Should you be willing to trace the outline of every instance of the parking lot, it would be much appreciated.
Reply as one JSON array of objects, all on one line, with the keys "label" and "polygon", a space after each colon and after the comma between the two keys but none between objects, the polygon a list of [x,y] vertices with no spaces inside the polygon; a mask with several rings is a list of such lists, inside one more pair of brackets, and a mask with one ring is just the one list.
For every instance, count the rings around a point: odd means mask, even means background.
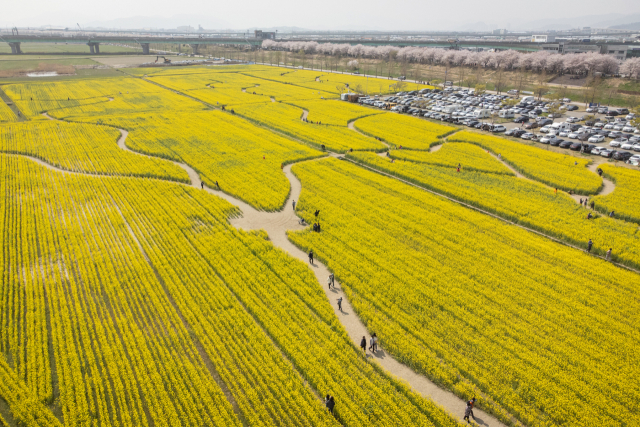
[{"label": "parking lot", "polygon": [[538,101],[532,96],[519,97],[515,95],[475,94],[473,89],[448,87],[444,90],[434,89],[423,89],[419,91],[403,92],[388,97],[364,97],[357,100],[361,104],[440,121],[471,127],[493,133],[504,133],[509,136],[561,148],[623,161],[635,166],[640,165],[640,131],[630,123],[636,116],[625,109],[610,109],[606,107],[584,108],[572,103],[569,98],[556,101]]}]

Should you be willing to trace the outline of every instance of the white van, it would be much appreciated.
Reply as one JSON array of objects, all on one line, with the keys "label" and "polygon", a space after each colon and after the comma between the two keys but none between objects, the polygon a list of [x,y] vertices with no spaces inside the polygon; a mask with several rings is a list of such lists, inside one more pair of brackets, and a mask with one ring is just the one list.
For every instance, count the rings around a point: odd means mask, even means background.
[{"label": "white van", "polygon": [[442,107],[442,112],[448,114],[450,114],[454,112],[462,110],[462,106],[458,105],[450,105],[443,108]]},{"label": "white van", "polygon": [[566,131],[570,131],[570,123],[553,123],[550,128],[558,132]]},{"label": "white van", "polygon": [[522,98],[520,102],[522,103],[526,103],[535,101],[535,97],[533,96],[526,96]]},{"label": "white van", "polygon": [[514,118],[515,116],[513,112],[508,110],[500,110],[498,115],[499,115],[500,118]]},{"label": "white van", "polygon": [[476,109],[473,114],[473,118],[479,119],[488,118],[492,115],[491,114],[489,110],[485,109]]}]

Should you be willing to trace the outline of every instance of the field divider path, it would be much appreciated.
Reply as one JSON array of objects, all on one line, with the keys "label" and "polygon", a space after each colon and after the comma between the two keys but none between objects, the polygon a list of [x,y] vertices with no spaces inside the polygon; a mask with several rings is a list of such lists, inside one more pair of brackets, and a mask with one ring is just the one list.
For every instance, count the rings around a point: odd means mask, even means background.
[{"label": "field divider path", "polygon": [[[229,218],[229,223],[234,227],[248,231],[253,230],[262,230],[266,231],[272,244],[286,252],[291,256],[304,262],[308,262],[308,255],[289,240],[286,231],[298,231],[307,228],[309,224],[302,225],[292,206],[293,201],[298,201],[302,188],[301,183],[291,170],[291,164],[284,167],[283,172],[290,183],[290,192],[282,210],[275,212],[260,211],[243,201],[221,191],[204,186],[197,172],[185,163],[171,161],[186,171],[191,181],[189,184],[174,182],[178,185],[188,185],[224,199],[241,210],[242,216]],[[376,353],[367,355],[370,361],[377,364],[390,375],[408,384],[414,391],[434,401],[458,420],[462,421],[466,402],[451,392],[440,387],[423,375],[418,373],[395,359],[381,347]],[[370,336],[370,333],[355,312],[347,297],[342,291],[339,281],[335,281],[337,289],[329,290],[325,283],[331,271],[322,263],[315,259],[313,264],[309,264],[328,300],[334,312],[347,332],[355,347],[359,348],[360,339],[364,336]],[[474,411],[478,425],[490,427],[504,427],[506,425],[477,407]],[[92,176],[103,176],[65,170],[29,156],[25,156],[43,166],[53,170],[65,173],[82,174]],[[121,135],[117,144],[121,149],[149,157],[153,157],[130,150],[126,145],[127,131],[119,128]],[[343,297],[342,310],[337,310],[337,297]],[[329,156],[344,159],[344,156],[329,152]],[[327,157],[321,157],[304,161],[319,161]],[[51,121],[56,119],[44,113]]]}]

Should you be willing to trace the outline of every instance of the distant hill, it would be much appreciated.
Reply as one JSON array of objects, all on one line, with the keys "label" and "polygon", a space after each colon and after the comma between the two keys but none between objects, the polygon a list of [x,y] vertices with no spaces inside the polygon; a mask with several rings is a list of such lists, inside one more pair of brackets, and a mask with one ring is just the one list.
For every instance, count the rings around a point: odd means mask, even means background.
[{"label": "distant hill", "polygon": [[608,27],[611,29],[615,29],[632,30],[640,30],[640,22],[635,22],[633,23],[625,24],[612,26]]}]

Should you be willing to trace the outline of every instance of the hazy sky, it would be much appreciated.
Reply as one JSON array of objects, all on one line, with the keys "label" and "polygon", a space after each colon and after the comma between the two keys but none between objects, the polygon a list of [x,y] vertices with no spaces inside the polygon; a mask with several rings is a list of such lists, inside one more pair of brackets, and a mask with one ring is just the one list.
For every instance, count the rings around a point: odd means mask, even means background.
[{"label": "hazy sky", "polygon": [[15,1],[5,0],[2,6],[0,17],[0,25],[4,27],[13,25],[24,26],[57,25],[72,26],[132,17],[154,17],[158,27],[168,27],[172,25],[202,25],[206,28],[233,28],[240,29],[253,27],[290,26],[317,29],[340,29],[421,30],[458,28],[465,25],[480,22],[496,27],[516,28],[524,22],[547,20],[566,24],[576,20],[574,26],[585,25],[576,16],[608,17],[602,13],[606,3],[606,13],[627,16],[640,13],[640,0],[609,0],[605,3],[599,0],[538,0],[534,2],[507,0],[480,1],[476,0],[431,1],[417,0],[326,0],[318,1],[276,0],[269,1],[259,0],[228,1],[192,0],[21,0]]}]

